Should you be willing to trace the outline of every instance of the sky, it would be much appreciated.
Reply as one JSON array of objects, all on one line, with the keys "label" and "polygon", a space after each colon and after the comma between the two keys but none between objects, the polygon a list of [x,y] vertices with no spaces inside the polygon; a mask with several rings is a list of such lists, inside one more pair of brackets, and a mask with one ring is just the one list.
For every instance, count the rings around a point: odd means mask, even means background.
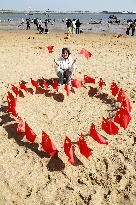
[{"label": "sky", "polygon": [[111,11],[136,11],[136,0],[0,0],[0,10],[2,9],[9,10],[7,9],[14,10],[45,10],[50,9],[48,10],[63,11],[67,11],[82,10],[86,11],[88,10],[92,12],[99,12],[104,10]]}]

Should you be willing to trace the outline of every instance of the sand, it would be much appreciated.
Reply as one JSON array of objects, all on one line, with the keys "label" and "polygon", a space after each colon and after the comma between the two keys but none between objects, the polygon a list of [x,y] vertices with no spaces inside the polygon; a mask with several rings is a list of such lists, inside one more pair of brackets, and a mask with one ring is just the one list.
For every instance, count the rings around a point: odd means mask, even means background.
[{"label": "sand", "polygon": [[[67,40],[65,32],[50,32],[48,35],[44,34],[37,34],[36,31],[28,31],[0,30],[0,101],[1,106],[0,111],[0,189],[0,205],[7,205],[17,204],[26,205],[30,204],[37,205],[134,205],[136,200],[135,150],[136,136],[136,87],[135,83],[136,71],[136,37],[119,36],[114,34],[101,34],[85,33],[78,35],[71,35]],[[17,121],[6,109],[7,103],[6,96],[8,91],[11,91],[11,84],[18,86],[20,81],[25,81],[27,86],[31,88],[30,78],[37,80],[43,77],[51,82],[51,79],[56,78],[53,60],[58,58],[63,47],[69,47],[73,58],[77,58],[77,69],[74,74],[74,78],[83,80],[85,74],[90,75],[95,77],[97,82],[101,76],[105,80],[106,84],[102,92],[98,95],[87,94],[91,86],[87,85],[79,89],[75,89],[68,97],[62,85],[59,89],[59,94],[54,91],[50,84],[49,93],[44,94],[36,93],[32,93],[24,94],[24,97],[18,97],[17,104],[17,110],[19,114],[30,126],[37,135],[36,143],[30,143],[22,136],[16,134]],[[127,129],[120,128],[117,136],[111,136],[105,133],[101,128],[101,121],[103,116],[107,117],[115,114],[116,99],[111,95],[109,87],[113,81],[126,92],[131,101],[132,109],[132,119]],[[42,129],[48,134],[58,149],[59,151],[58,157],[51,158],[41,149]],[[75,164],[71,165],[67,162],[68,158],[64,153],[63,145],[66,134],[74,142],[75,152],[77,158]],[[79,150],[76,144],[81,132],[86,136],[87,144],[94,154],[88,160],[80,154]],[[100,145],[88,136],[91,123],[96,123],[98,131],[108,139],[109,145]],[[79,53],[82,48],[85,48],[92,53],[92,57],[88,61],[84,56]],[[50,55],[47,50],[47,45],[54,45],[54,52]],[[93,85],[94,89],[99,86]]]}]

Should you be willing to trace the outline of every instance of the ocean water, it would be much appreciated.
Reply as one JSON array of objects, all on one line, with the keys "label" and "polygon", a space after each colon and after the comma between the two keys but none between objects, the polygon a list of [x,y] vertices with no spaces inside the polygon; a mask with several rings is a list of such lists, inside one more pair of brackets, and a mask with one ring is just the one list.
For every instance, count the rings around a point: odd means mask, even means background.
[{"label": "ocean water", "polygon": [[[37,18],[42,20],[43,21],[46,19],[50,19],[51,23],[55,18],[55,21],[52,26],[52,24],[48,24],[48,29],[51,30],[62,30],[66,29],[66,27],[65,22],[61,22],[67,18],[74,19],[79,19],[81,23],[82,23],[81,28],[84,32],[102,32],[121,33],[125,33],[126,27],[126,23],[128,19],[132,19],[132,20],[136,19],[136,14],[114,14],[116,15],[118,20],[120,20],[120,24],[115,24],[109,27],[107,25],[108,20],[110,20],[108,16],[112,14],[94,13],[68,13],[63,14],[59,13],[56,14],[52,13],[44,14],[46,13],[39,13],[35,14],[35,13],[30,15],[25,13],[0,13],[0,29],[26,29],[26,24],[21,25],[20,22],[21,24],[22,19],[26,19],[30,17],[30,19],[32,19]],[[98,25],[96,24],[92,24],[92,22],[98,22],[100,21],[103,23]],[[30,28],[35,29],[34,25],[32,23]]]}]

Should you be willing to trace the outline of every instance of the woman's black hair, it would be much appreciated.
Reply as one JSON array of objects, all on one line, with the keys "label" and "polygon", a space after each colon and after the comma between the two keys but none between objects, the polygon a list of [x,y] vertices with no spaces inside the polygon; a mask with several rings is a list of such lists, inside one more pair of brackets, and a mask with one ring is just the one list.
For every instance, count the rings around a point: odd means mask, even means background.
[{"label": "woman's black hair", "polygon": [[68,53],[68,56],[71,54],[69,49],[67,48],[63,48],[62,50],[62,54],[66,52]]}]

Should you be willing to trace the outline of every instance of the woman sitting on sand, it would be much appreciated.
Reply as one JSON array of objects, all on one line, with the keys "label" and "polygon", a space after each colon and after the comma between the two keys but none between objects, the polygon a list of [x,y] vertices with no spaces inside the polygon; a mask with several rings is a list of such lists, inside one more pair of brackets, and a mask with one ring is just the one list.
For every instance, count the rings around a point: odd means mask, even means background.
[{"label": "woman sitting on sand", "polygon": [[56,65],[56,71],[58,78],[59,76],[59,82],[58,80],[59,85],[63,85],[65,83],[69,85],[71,85],[71,78],[74,71],[76,67],[75,62],[76,62],[76,58],[74,61],[70,55],[70,52],[68,48],[63,48],[62,51],[61,57],[56,61],[55,59],[54,61]]}]

